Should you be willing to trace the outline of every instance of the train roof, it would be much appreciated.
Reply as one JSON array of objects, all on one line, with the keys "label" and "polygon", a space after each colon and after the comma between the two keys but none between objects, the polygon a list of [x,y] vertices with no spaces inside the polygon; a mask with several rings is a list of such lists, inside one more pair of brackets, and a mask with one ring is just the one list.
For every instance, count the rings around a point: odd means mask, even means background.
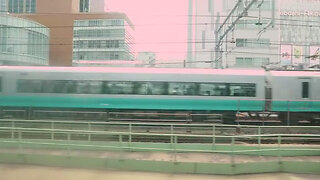
[{"label": "train roof", "polygon": [[274,76],[291,77],[312,77],[310,76],[314,77],[317,76],[315,77],[320,77],[320,71],[270,71],[271,75]]},{"label": "train roof", "polygon": [[250,69],[201,69],[179,68],[130,68],[126,67],[122,68],[108,67],[51,67],[45,66],[47,67],[35,66],[0,66],[0,72],[6,71],[17,72],[69,72],[96,73],[118,73],[141,74],[200,74],[223,75],[234,75],[257,76],[265,76],[265,71],[261,69],[256,70]]}]

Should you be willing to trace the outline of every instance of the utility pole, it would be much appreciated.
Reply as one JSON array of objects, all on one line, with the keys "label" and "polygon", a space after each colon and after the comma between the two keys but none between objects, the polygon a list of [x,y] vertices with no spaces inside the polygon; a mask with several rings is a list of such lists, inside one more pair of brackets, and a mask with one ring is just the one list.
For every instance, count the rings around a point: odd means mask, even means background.
[{"label": "utility pole", "polygon": [[188,17],[188,41],[187,58],[187,62],[190,63],[191,63],[193,59],[192,57],[192,53],[193,47],[192,49],[193,43],[192,45],[193,35],[193,30],[192,32],[193,24],[192,26],[193,20],[193,0],[189,0],[189,4]]},{"label": "utility pole", "polygon": [[[250,8],[257,0],[251,0],[250,2],[244,3],[243,0],[238,0],[238,1],[231,11],[230,12],[227,17],[224,21],[220,26],[217,26],[217,28],[215,32],[215,38],[216,36],[215,43],[216,41],[215,48],[215,59],[213,63],[212,61],[212,68],[215,62],[215,68],[222,68],[222,64],[221,59],[222,61],[222,55],[221,48],[223,40],[226,36],[235,26],[238,21],[243,17],[247,15],[248,11]],[[241,3],[243,3],[244,7],[243,11],[237,15],[236,19],[233,21],[231,23],[228,27],[224,28],[225,25],[226,27],[226,24],[231,18],[236,10],[240,7]],[[222,29],[224,29],[225,30],[221,32]]]}]

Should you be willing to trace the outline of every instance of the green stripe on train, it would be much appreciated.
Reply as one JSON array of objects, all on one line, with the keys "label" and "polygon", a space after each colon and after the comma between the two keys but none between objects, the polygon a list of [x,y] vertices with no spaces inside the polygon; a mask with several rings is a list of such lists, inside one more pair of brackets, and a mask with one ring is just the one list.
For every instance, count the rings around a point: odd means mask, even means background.
[{"label": "green stripe on train", "polygon": [[219,100],[197,99],[185,99],[181,98],[175,99],[160,99],[132,97],[128,98],[120,97],[122,98],[112,98],[90,97],[68,97],[46,96],[0,96],[0,106],[17,107],[40,107],[73,108],[94,108],[117,109],[150,109],[173,110],[231,110],[238,111],[236,110],[245,111],[262,111],[264,108],[264,101],[242,100],[241,101],[235,100]]},{"label": "green stripe on train", "polygon": [[273,101],[272,104],[272,111],[280,111],[287,112],[285,111],[296,112],[320,112],[320,101]]}]

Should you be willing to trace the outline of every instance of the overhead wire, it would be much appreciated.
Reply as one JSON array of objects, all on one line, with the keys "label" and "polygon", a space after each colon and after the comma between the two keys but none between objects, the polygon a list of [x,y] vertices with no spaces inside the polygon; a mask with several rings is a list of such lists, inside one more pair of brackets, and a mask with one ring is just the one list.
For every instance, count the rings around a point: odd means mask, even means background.
[{"label": "overhead wire", "polygon": [[[92,27],[90,26],[76,26],[72,25],[70,26],[61,26],[41,27],[15,27],[1,26],[0,28],[63,28],[88,27]],[[320,24],[319,26],[306,24],[288,24],[287,24],[280,23],[275,25],[279,25],[292,26],[313,27],[320,27]],[[22,44],[14,43],[12,44],[6,44],[9,45],[73,45],[73,43],[71,44],[60,43],[54,44],[55,43],[41,44]],[[306,22],[313,22],[320,23],[319,21],[307,21],[295,19],[290,19],[276,18],[276,20],[285,21]],[[157,42],[151,43],[153,42],[145,44],[164,44],[183,43],[190,43],[188,42]],[[196,23],[198,24],[193,23],[192,25],[204,25],[217,24],[215,23]],[[258,54],[257,53],[257,52],[240,52],[232,51],[232,53],[241,53],[254,54],[252,53]],[[274,45],[282,45],[282,43],[276,43],[271,42],[265,44]],[[157,52],[160,53],[182,53],[187,51],[182,51],[180,52]],[[282,55],[280,54],[260,53],[258,53],[259,54],[272,55]],[[303,46],[310,46],[310,44],[298,44],[296,45]],[[190,42],[195,44],[198,43],[204,43],[201,41],[193,41],[195,42]],[[210,41],[206,40],[205,43],[215,43],[215,41]],[[247,16],[247,18],[256,18],[258,17],[252,16]],[[150,25],[151,26],[156,25],[154,24],[143,24],[146,26]],[[136,43],[119,43],[122,44],[138,44]],[[198,15],[196,16],[202,17],[206,17],[206,15]],[[262,17],[262,19],[270,19],[272,18]],[[174,24],[177,25],[190,25],[188,24]],[[240,24],[249,24],[247,23],[237,23]],[[310,43],[308,42],[298,42],[301,43]],[[250,43],[254,44],[256,43],[255,42],[250,42]],[[195,51],[200,53],[203,51]],[[116,27],[113,25],[109,25],[113,27]],[[258,42],[256,44],[263,44]],[[54,37],[58,39],[60,37]],[[100,27],[105,27],[103,26],[97,26]],[[208,51],[211,52],[216,52],[214,51]],[[281,41],[276,41],[279,42],[283,42]],[[232,23],[228,23],[226,24],[230,24]],[[226,51],[224,52],[228,52],[230,51]],[[131,53],[135,53],[137,52],[133,52]],[[212,17],[212,15],[209,16]],[[105,26],[108,27],[110,27],[109,26]]]}]

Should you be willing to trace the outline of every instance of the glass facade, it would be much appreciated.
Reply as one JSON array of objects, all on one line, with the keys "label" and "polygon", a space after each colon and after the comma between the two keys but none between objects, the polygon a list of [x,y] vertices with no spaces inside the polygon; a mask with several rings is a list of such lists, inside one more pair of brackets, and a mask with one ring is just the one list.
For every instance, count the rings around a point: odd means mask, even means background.
[{"label": "glass facade", "polygon": [[7,11],[11,13],[35,13],[36,9],[36,0],[3,0],[1,1],[6,1],[8,9]]},{"label": "glass facade", "polygon": [[74,28],[73,51],[73,61],[90,60],[132,60],[133,58],[132,49],[133,39],[130,32],[131,27],[126,23],[124,19],[97,19],[93,20],[78,20],[74,22]]},{"label": "glass facade", "polygon": [[48,65],[49,59],[49,29],[35,22],[19,18],[8,16],[0,16],[0,60],[2,64],[15,65]]},{"label": "glass facade", "polygon": [[7,5],[7,0],[0,0],[0,14],[3,13],[4,13],[8,12]]}]

